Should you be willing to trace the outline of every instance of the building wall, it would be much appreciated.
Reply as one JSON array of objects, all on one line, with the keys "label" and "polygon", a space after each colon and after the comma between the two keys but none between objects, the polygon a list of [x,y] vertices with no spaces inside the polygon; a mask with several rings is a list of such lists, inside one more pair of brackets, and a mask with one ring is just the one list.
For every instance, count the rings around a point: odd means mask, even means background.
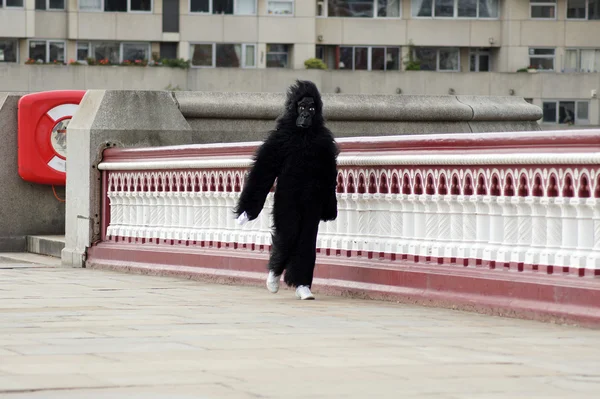
[{"label": "building wall", "polygon": [[[566,0],[558,0],[555,20],[530,19],[530,3],[526,0],[500,0],[499,19],[480,19],[413,18],[411,14],[411,0],[402,0],[402,13],[400,18],[342,18],[317,16],[316,0],[295,0],[293,17],[267,15],[267,0],[257,0],[257,14],[248,16],[189,13],[190,0],[180,0],[179,32],[162,32],[163,0],[154,0],[152,13],[78,11],[78,0],[66,0],[66,9],[62,11],[35,11],[35,0],[24,0],[24,9],[0,9],[0,38],[126,41],[167,42],[179,42],[179,57],[186,59],[190,57],[190,44],[201,42],[232,43],[254,43],[259,47],[257,68],[266,67],[265,59],[266,43],[293,44],[290,68],[302,68],[305,60],[314,56],[315,45],[383,45],[406,46],[411,43],[417,46],[449,46],[465,48],[483,47],[495,49],[493,64],[495,72],[513,72],[529,64],[528,52],[530,47],[556,47],[556,70],[562,69],[565,48],[585,48],[600,47],[600,21],[575,21],[566,19]],[[72,58],[74,54],[69,53],[66,58]]]},{"label": "building wall", "polygon": [[[70,87],[118,88],[132,84],[137,88],[164,86],[198,89],[204,87],[227,90],[281,89],[280,79],[287,82],[291,76],[311,75],[303,69],[305,60],[315,56],[318,45],[400,46],[403,61],[408,55],[410,46],[458,47],[460,51],[460,72],[436,72],[419,75],[394,71],[379,72],[343,71],[324,75],[332,91],[339,87],[342,92],[386,93],[398,89],[413,94],[448,94],[451,88],[458,93],[508,95],[510,89],[528,99],[570,99],[589,100],[593,89],[600,90],[597,73],[563,73],[565,50],[569,48],[600,48],[600,21],[575,21],[566,19],[567,0],[557,0],[556,19],[543,20],[531,18],[529,0],[500,0],[499,19],[466,19],[412,18],[410,0],[402,0],[401,18],[343,18],[318,16],[316,0],[294,0],[294,16],[273,16],[267,14],[267,0],[257,0],[257,15],[221,15],[190,13],[190,0],[179,0],[179,32],[163,32],[163,0],[154,0],[152,11],[147,13],[78,11],[78,0],[65,0],[67,9],[60,11],[35,11],[35,0],[25,0],[23,9],[0,9],[0,38],[14,38],[19,41],[18,63],[24,63],[29,56],[30,40],[50,39],[66,41],[65,61],[77,58],[77,41],[91,41],[146,42],[153,53],[159,54],[161,43],[176,43],[177,56],[186,60],[192,58],[191,47],[194,43],[246,43],[256,45],[255,68],[268,70],[268,75],[235,68],[220,70],[195,69],[184,73],[170,69],[160,72],[156,82],[137,81],[157,72],[110,72],[102,69],[98,78],[91,78],[93,70],[47,70],[39,72],[23,69],[20,73],[11,68],[10,74],[28,76],[31,81],[17,83],[2,79],[0,90],[18,86],[33,90],[60,84]],[[555,48],[555,72],[541,72],[537,76],[513,73],[530,65],[529,49],[545,47]],[[267,68],[267,44],[289,44],[288,69]],[[491,49],[491,73],[470,73],[469,51],[481,47]],[[56,81],[49,84],[42,80],[51,75]],[[247,75],[259,81],[246,82]],[[211,82],[206,77],[225,79]]]}]

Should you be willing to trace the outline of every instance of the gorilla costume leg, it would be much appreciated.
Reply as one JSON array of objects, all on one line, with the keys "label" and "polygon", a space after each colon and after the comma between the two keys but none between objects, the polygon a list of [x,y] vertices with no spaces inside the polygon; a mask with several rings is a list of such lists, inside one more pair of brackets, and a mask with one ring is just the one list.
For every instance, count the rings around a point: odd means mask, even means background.
[{"label": "gorilla costume leg", "polygon": [[286,268],[295,246],[301,221],[299,217],[290,218],[289,216],[283,221],[276,221],[272,235],[272,250],[269,261],[268,269],[273,272],[276,276],[280,276]]},{"label": "gorilla costume leg", "polygon": [[319,219],[306,214],[301,225],[295,245],[290,256],[284,279],[287,285],[292,287],[307,286],[311,289],[316,258],[316,243],[319,225]]}]

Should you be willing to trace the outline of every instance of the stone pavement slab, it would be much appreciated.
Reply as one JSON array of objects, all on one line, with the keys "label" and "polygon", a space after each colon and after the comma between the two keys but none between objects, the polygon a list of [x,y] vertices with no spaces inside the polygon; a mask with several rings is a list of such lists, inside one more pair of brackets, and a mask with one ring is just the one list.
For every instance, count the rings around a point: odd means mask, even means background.
[{"label": "stone pavement slab", "polygon": [[210,398],[600,398],[600,331],[440,309],[335,297],[319,296],[316,301],[298,302],[291,290],[283,289],[275,296],[263,288],[214,285],[181,279],[133,275],[94,270],[38,267],[19,258],[0,260],[0,398]]}]

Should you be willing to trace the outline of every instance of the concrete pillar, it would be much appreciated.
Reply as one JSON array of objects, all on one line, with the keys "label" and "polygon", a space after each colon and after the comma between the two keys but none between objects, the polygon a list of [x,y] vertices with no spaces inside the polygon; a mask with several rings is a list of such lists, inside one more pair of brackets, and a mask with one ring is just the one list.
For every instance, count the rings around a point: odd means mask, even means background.
[{"label": "concrete pillar", "polygon": [[193,140],[192,130],[180,111],[175,101],[169,92],[91,90],[86,93],[77,112],[69,124],[67,138],[67,175],[66,196],[67,200],[66,225],[66,245],[62,253],[62,265],[73,267],[83,267],[87,248],[100,237],[100,221],[101,187],[100,174],[96,167],[101,159],[102,150],[110,146],[133,145],[143,147],[182,144],[191,144]]}]

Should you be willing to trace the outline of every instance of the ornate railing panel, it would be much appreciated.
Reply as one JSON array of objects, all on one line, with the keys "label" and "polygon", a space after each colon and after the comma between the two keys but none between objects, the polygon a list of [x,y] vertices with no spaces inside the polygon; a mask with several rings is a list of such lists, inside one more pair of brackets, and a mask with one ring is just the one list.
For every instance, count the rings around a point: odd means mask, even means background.
[{"label": "ornate railing panel", "polygon": [[[319,253],[329,256],[380,258],[396,261],[405,259],[469,266],[538,270],[549,273],[569,271],[584,275],[600,275],[600,130],[576,131],[414,136],[342,139],[337,189],[339,215],[335,222],[322,223],[318,240]],[[242,226],[236,224],[233,212],[257,143],[140,149],[109,149],[99,167],[103,171],[105,196],[103,236],[105,240],[263,250],[270,246],[272,193],[259,218]]]}]

